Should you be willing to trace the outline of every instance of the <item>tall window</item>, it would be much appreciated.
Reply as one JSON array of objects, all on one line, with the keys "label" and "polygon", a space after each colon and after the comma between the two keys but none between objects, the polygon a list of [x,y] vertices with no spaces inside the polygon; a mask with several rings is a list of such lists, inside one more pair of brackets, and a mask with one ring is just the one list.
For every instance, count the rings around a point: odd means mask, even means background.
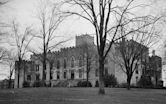
[{"label": "tall window", "polygon": [[39,64],[37,64],[36,67],[36,71],[39,71]]},{"label": "tall window", "polygon": [[57,71],[57,79],[60,79],[60,73],[61,72]]},{"label": "tall window", "polygon": [[95,76],[98,77],[99,75],[98,69],[96,69],[95,72]]},{"label": "tall window", "polygon": [[46,79],[46,73],[44,71],[43,78],[45,81]]},{"label": "tall window", "polygon": [[71,63],[71,67],[74,67],[74,58],[72,56]]},{"label": "tall window", "polygon": [[53,72],[51,72],[50,75],[50,80],[54,79],[53,78]]},{"label": "tall window", "polygon": [[135,73],[138,74],[139,74],[138,70],[136,69]]},{"label": "tall window", "polygon": [[36,74],[36,80],[39,81],[40,79],[40,74]]},{"label": "tall window", "polygon": [[65,70],[64,73],[64,79],[68,78],[65,76],[67,76],[67,72]]},{"label": "tall window", "polygon": [[64,62],[63,65],[65,69],[67,65],[66,60],[67,59],[64,59]]},{"label": "tall window", "polygon": [[136,76],[136,84],[138,81],[138,76]]},{"label": "tall window", "polygon": [[83,72],[80,68],[79,70],[79,78],[82,78],[83,74]]},{"label": "tall window", "polygon": [[108,75],[108,68],[104,68],[105,74],[106,75]]},{"label": "tall window", "polygon": [[83,60],[81,56],[79,58],[79,67],[83,66]]},{"label": "tall window", "polygon": [[30,81],[31,81],[31,75],[27,75],[27,80]]},{"label": "tall window", "polygon": [[60,67],[60,62],[61,61],[57,60],[57,69],[61,68]]}]

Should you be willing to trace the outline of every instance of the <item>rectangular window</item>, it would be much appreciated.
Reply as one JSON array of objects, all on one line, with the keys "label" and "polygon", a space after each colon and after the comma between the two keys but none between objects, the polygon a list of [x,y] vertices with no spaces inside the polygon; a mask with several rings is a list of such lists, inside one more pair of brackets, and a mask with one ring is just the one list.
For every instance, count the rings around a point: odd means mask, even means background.
[{"label": "rectangular window", "polygon": [[51,71],[50,76],[50,80],[54,79],[53,78],[53,73]]},{"label": "rectangular window", "polygon": [[30,81],[31,81],[31,75],[27,75],[27,80]]},{"label": "rectangular window", "polygon": [[44,71],[43,78],[45,81],[46,79],[46,73]]},{"label": "rectangular window", "polygon": [[79,78],[82,78],[83,74],[82,70],[80,68],[79,70]]},{"label": "rectangular window", "polygon": [[36,67],[36,71],[39,71],[39,65],[37,63]]},{"label": "rectangular window", "polygon": [[60,72],[58,70],[57,75],[57,79],[60,79]]},{"label": "rectangular window", "polygon": [[95,72],[95,76],[98,77],[99,75],[98,69],[96,69]]},{"label": "rectangular window", "polygon": [[64,79],[66,79],[66,70],[64,73]]},{"label": "rectangular window", "polygon": [[40,75],[38,74],[36,74],[36,80],[39,81],[40,79]]},{"label": "rectangular window", "polygon": [[136,82],[138,82],[138,76],[136,76]]},{"label": "rectangular window", "polygon": [[105,75],[108,75],[108,68],[105,68],[104,71],[105,71]]}]

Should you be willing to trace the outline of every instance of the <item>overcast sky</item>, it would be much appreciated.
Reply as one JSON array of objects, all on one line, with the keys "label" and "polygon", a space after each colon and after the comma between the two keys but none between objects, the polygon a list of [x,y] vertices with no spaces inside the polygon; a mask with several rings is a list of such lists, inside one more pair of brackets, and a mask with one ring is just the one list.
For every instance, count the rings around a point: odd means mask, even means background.
[{"label": "overcast sky", "polygon": [[[36,8],[38,1],[39,0],[10,0],[12,1],[0,8],[1,18],[5,21],[9,23],[14,19],[16,19],[22,26],[22,27],[31,25],[35,26],[36,22],[37,24],[36,12]],[[60,28],[57,33],[69,38],[71,38],[71,42],[70,40],[67,45],[69,46],[73,46],[74,44],[74,37],[77,35],[79,35],[87,33],[91,34],[94,33],[94,32],[90,23],[86,21],[81,19],[75,18],[74,19],[68,18],[65,22],[64,20],[63,27],[61,24]],[[139,11],[142,13],[151,12],[155,14],[159,14],[160,12],[164,12],[166,7],[166,0],[150,0],[155,2],[155,4],[151,6],[154,8],[148,11]],[[0,79],[2,79],[6,77],[7,76],[3,76],[9,71],[3,69],[7,68],[1,65],[0,68]],[[154,49],[158,50],[157,51],[156,53],[161,54],[162,49],[158,47],[160,46],[156,46]],[[160,41],[164,41],[164,37],[163,36],[163,40]],[[141,0],[144,1],[146,0]]]}]

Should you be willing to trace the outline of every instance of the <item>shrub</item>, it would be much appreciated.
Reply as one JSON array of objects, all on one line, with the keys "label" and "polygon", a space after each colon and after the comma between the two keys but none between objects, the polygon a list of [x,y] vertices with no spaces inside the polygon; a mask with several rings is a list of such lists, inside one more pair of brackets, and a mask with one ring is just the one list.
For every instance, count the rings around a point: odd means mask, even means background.
[{"label": "shrub", "polygon": [[96,80],[95,87],[99,87],[99,82],[97,81]]},{"label": "shrub", "polygon": [[159,80],[161,81],[158,81],[157,86],[157,88],[163,88],[163,81]]},{"label": "shrub", "polygon": [[105,87],[115,87],[117,84],[117,80],[115,76],[111,74],[112,75],[107,75],[104,77],[104,81]]},{"label": "shrub", "polygon": [[30,83],[26,81],[23,82],[23,87],[26,88],[26,87],[30,87]]},{"label": "shrub", "polygon": [[36,81],[33,83],[33,87],[45,87],[45,82],[43,81]]},{"label": "shrub", "polygon": [[138,84],[139,87],[144,88],[152,88],[153,86],[151,79],[149,76],[141,76],[141,77],[137,84]]},{"label": "shrub", "polygon": [[92,87],[92,86],[91,82],[87,81],[80,81],[77,83],[77,87]]},{"label": "shrub", "polygon": [[127,87],[127,83],[124,82],[124,83],[119,84],[118,87],[121,88],[126,88]]}]

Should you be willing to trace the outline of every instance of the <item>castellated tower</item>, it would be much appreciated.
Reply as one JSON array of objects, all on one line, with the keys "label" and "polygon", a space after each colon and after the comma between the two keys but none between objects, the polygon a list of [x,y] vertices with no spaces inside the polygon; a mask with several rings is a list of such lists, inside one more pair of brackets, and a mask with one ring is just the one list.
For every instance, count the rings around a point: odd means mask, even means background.
[{"label": "castellated tower", "polygon": [[87,35],[76,36],[76,47],[79,46],[86,44],[88,44],[93,45],[94,43],[94,37],[91,36],[86,34]]}]

